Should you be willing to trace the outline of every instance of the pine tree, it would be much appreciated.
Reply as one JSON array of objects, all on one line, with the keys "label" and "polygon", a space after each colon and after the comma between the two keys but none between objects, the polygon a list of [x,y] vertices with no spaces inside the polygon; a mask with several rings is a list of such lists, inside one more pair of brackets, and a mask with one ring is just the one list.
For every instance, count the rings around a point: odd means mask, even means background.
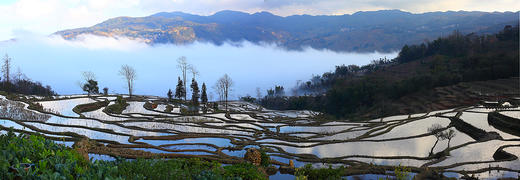
[{"label": "pine tree", "polygon": [[200,90],[199,90],[197,81],[193,78],[192,81],[192,83],[190,87],[191,87],[192,91],[192,102],[193,106],[197,107],[199,106],[199,102],[198,100],[200,96],[199,94],[200,92]]},{"label": "pine tree", "polygon": [[201,101],[204,105],[205,104],[208,102],[208,99],[206,91],[206,86],[204,82],[202,86]]},{"label": "pine tree", "polygon": [[171,102],[172,100],[173,94],[170,88],[167,93],[168,101]]},{"label": "pine tree", "polygon": [[178,79],[178,83],[176,87],[175,96],[176,98],[180,99],[186,95],[186,94],[183,82],[180,78],[179,76]]}]

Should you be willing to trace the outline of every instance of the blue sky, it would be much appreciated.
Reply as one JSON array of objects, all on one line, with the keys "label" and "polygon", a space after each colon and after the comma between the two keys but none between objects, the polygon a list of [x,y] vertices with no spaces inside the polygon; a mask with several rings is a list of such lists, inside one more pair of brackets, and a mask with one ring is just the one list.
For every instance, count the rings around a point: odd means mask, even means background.
[{"label": "blue sky", "polygon": [[348,14],[359,11],[363,11],[387,9],[397,9],[417,13],[435,11],[459,10],[478,11],[519,11],[520,4],[518,0],[497,0],[489,1],[467,0],[438,0],[434,1],[428,0],[362,0],[0,0],[0,11],[2,15],[0,19],[0,41],[16,37],[18,35],[29,32],[48,35],[59,30],[82,27],[91,26],[113,17],[122,16],[144,16],[163,11],[181,11],[194,14],[209,15],[222,10],[234,10],[252,13],[260,11],[268,11],[278,15],[285,16],[297,14],[328,15]]}]

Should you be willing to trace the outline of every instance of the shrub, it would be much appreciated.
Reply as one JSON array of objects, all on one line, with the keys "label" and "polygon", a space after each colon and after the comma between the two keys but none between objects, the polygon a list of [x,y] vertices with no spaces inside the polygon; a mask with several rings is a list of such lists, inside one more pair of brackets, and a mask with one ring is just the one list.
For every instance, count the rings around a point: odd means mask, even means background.
[{"label": "shrub", "polygon": [[129,104],[126,102],[127,101],[120,96],[117,96],[115,103],[105,108],[105,111],[110,113],[117,114],[121,114],[124,110]]},{"label": "shrub", "polygon": [[403,166],[400,165],[396,167],[394,171],[395,175],[397,180],[406,180],[410,179],[410,175],[411,169],[404,166]]},{"label": "shrub", "polygon": [[0,149],[2,149],[0,156],[0,179],[16,179],[21,177],[23,179],[38,179],[37,177],[44,179],[53,179],[53,177],[61,177],[69,179],[74,179],[82,175],[85,171],[88,164],[81,156],[73,150],[65,146],[57,144],[50,140],[47,140],[40,136],[21,134],[17,136],[10,131],[5,135],[0,135]]},{"label": "shrub", "polygon": [[260,150],[261,156],[261,165],[265,167],[268,167],[270,164],[270,156],[266,153],[265,149],[261,148]]},{"label": "shrub", "polygon": [[105,101],[101,101],[92,103],[84,104],[80,104],[74,107],[73,110],[74,112],[79,114],[85,112],[93,111],[99,109],[108,105],[110,101],[106,100]]},{"label": "shrub", "polygon": [[198,112],[198,108],[194,108],[193,106],[188,107],[190,108],[185,108],[181,107],[180,109],[180,113],[183,115],[196,115],[200,114]]},{"label": "shrub", "polygon": [[314,169],[311,164],[307,164],[303,167],[299,168],[297,168],[294,175],[298,178],[301,179],[341,179],[341,174],[345,171],[345,167],[343,166],[342,166],[338,168],[332,168],[332,165],[327,168],[322,168]]},{"label": "shrub", "polygon": [[149,110],[153,110],[157,108],[158,104],[157,103],[153,103],[148,101],[142,106],[146,109]]},{"label": "shrub", "polygon": [[169,105],[167,105],[165,109],[165,112],[169,112],[167,113],[172,112],[173,108],[173,106]]},{"label": "shrub", "polygon": [[264,175],[258,171],[258,167],[252,164],[248,163],[240,163],[242,164],[238,164],[229,166],[224,166],[224,176],[227,177],[241,177],[242,179],[253,180],[267,179]]}]

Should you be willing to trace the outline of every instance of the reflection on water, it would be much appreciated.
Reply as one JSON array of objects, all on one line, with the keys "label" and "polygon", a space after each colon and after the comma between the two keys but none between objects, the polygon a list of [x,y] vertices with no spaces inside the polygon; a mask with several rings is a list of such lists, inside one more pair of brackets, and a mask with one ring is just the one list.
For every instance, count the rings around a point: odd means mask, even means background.
[{"label": "reflection on water", "polygon": [[[130,102],[131,106],[117,117],[110,116],[99,110],[82,114],[91,119],[51,116],[46,122],[32,121],[0,120],[0,126],[29,131],[71,132],[76,134],[61,136],[49,134],[44,135],[55,137],[84,136],[94,139],[110,141],[128,145],[147,145],[131,148],[156,153],[174,153],[215,156],[221,152],[229,156],[242,157],[248,147],[265,147],[273,159],[285,163],[295,159],[296,166],[301,166],[308,162],[322,162],[341,164],[344,160],[383,165],[400,165],[420,167],[435,160],[428,155],[437,140],[427,129],[435,124],[454,130],[456,134],[450,142],[451,151],[446,159],[431,164],[432,167],[442,167],[451,166],[447,169],[456,171],[481,169],[490,166],[500,166],[515,171],[520,169],[519,160],[498,162],[494,162],[493,153],[502,146],[520,144],[520,138],[503,132],[488,125],[486,113],[477,113],[480,109],[468,109],[462,112],[461,119],[476,127],[488,132],[493,131],[498,132],[505,140],[494,140],[478,142],[467,135],[450,126],[450,119],[445,116],[455,116],[453,110],[446,110],[425,114],[398,116],[364,122],[329,122],[315,125],[293,124],[297,122],[315,122],[311,117],[307,118],[308,112],[292,111],[288,113],[273,111],[268,112],[271,116],[293,114],[300,118],[282,120],[256,119],[246,114],[234,114],[230,120],[223,113],[198,116],[182,116],[177,113],[159,113],[143,109],[144,102]],[[69,114],[75,105],[91,102],[88,98],[49,101],[44,105],[62,114]],[[477,174],[481,177],[514,176],[513,172],[504,171],[500,173]],[[440,140],[432,152],[437,153],[448,148],[448,140]],[[514,146],[503,150],[520,157],[520,147]],[[126,115],[138,113],[150,118],[137,118]],[[508,111],[511,116],[518,115],[520,111]],[[458,177],[459,173],[447,175]],[[70,145],[72,142],[58,142]],[[275,177],[287,177],[282,174]],[[29,125],[35,130],[28,129]],[[102,159],[108,157],[95,157]],[[435,114],[444,116],[432,116]]]}]

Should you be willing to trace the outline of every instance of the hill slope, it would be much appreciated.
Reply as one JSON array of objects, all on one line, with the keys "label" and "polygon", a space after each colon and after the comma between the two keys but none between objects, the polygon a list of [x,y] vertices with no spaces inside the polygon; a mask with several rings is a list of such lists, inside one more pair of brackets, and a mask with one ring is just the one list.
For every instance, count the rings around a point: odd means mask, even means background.
[{"label": "hill slope", "polygon": [[392,60],[383,59],[362,67],[353,65],[347,66],[337,66],[335,71],[326,73],[300,85],[298,90],[312,96],[284,97],[280,96],[268,96],[260,101],[264,107],[275,109],[310,109],[327,113],[338,117],[365,118],[372,118],[392,115],[425,112],[467,105],[472,105],[481,100],[495,100],[507,97],[520,97],[520,83],[518,78],[519,74],[519,28],[517,24],[516,27],[507,26],[497,34],[478,36],[474,34],[464,35],[456,32],[448,36],[424,44],[414,45],[405,45],[400,52],[398,57]]},{"label": "hill slope", "polygon": [[475,32],[482,33],[490,33],[498,31],[497,27],[502,27],[507,24],[513,24],[518,22],[517,13],[512,12],[496,13],[459,11],[437,12],[414,14],[397,10],[382,10],[380,11],[358,12],[351,15],[329,16],[320,16],[298,15],[282,17],[265,12],[251,14],[233,11],[222,11],[210,16],[201,16],[178,12],[168,13],[164,12],[145,17],[121,17],[113,18],[91,27],[60,31],[55,33],[67,39],[73,39],[82,34],[90,34],[113,37],[123,36],[142,40],[150,44],[168,43],[181,44],[191,43],[196,41],[209,42],[219,45],[227,41],[237,42],[245,40],[255,43],[265,42],[274,43],[289,49],[299,49],[308,46],[318,49],[328,49],[336,51],[354,51],[358,52],[379,51],[386,52],[398,50],[405,44],[413,44],[422,42],[426,39],[432,39],[459,29],[463,33]]}]

